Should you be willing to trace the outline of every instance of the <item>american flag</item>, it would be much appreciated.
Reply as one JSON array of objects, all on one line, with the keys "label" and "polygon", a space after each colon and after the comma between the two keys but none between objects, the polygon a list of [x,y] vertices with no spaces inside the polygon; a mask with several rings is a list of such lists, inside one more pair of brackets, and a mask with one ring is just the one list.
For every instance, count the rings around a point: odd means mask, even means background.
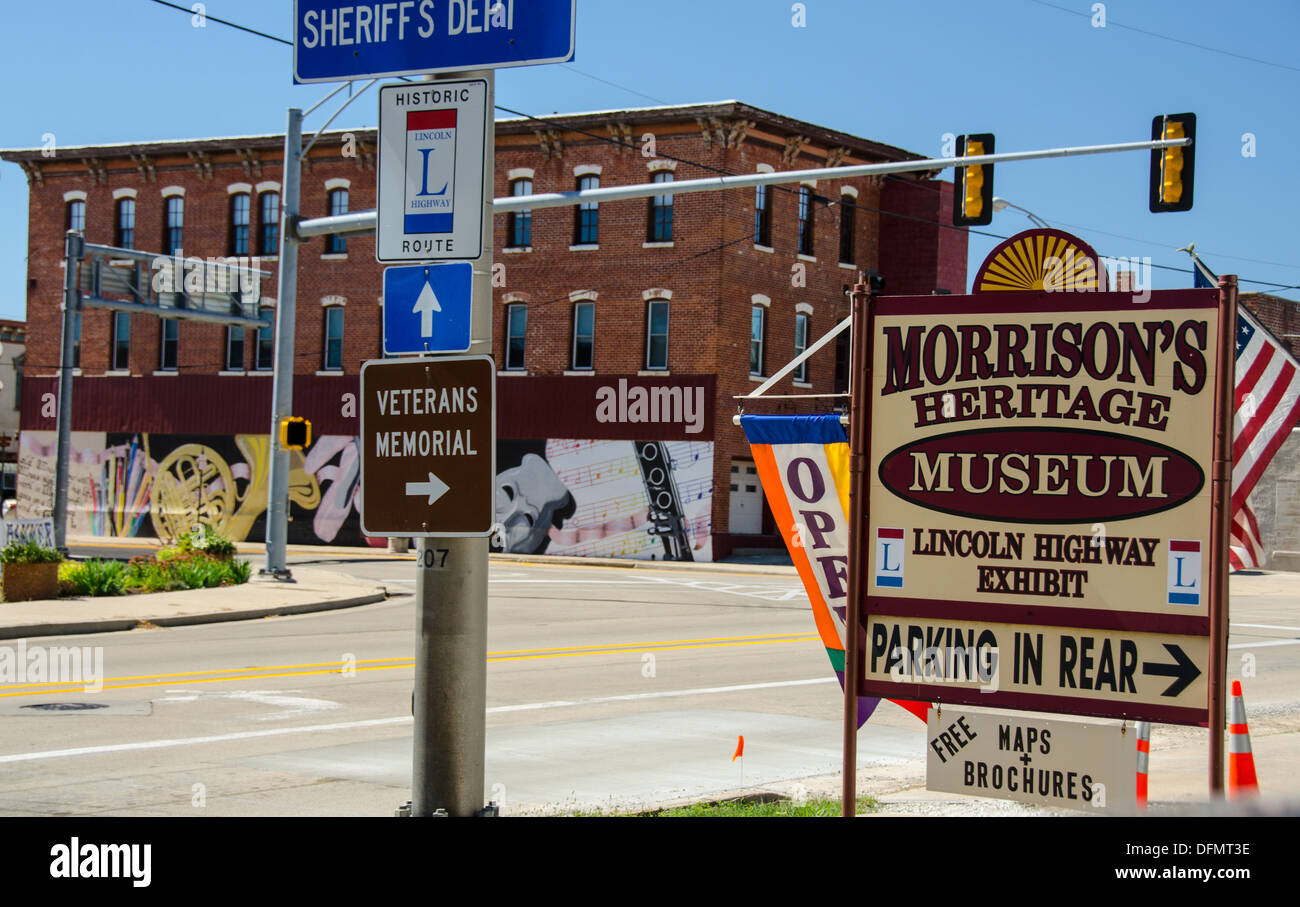
[{"label": "american flag", "polygon": [[[1233,570],[1259,566],[1264,560],[1263,546],[1257,522],[1247,500],[1274,455],[1300,419],[1300,365],[1285,346],[1261,324],[1245,306],[1238,305],[1235,381],[1235,412],[1233,430],[1232,518],[1229,558]],[[1190,248],[1195,267],[1195,286],[1217,286],[1217,278]]]}]

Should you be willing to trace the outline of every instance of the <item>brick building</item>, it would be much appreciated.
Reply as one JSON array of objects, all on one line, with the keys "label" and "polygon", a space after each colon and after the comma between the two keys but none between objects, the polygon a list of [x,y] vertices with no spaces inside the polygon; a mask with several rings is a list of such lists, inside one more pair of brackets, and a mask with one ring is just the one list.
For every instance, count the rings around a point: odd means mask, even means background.
[{"label": "brick building", "polygon": [[[778,544],[742,436],[731,423],[736,401],[847,315],[845,290],[862,270],[881,274],[890,293],[964,292],[967,234],[950,228],[951,187],[931,173],[671,196],[504,215],[495,218],[493,348],[498,367],[498,509],[511,550],[707,559],[747,544]],[[149,535],[204,521],[240,538],[263,538],[275,280],[259,288],[268,328],[258,331],[89,309],[82,315],[73,399],[74,456],[69,532]],[[269,135],[59,149],[52,158],[37,149],[0,152],[23,168],[29,179],[28,344],[19,473],[19,508],[34,514],[50,507],[54,418],[48,402],[59,357],[63,233],[82,228],[89,242],[199,257],[256,256],[262,269],[275,273],[283,138]],[[497,121],[495,192],[496,197],[771,170],[780,171],[920,158],[901,150],[730,101]],[[360,542],[356,507],[358,374],[363,361],[381,356],[381,266],[374,261],[373,236],[314,238],[299,251],[294,410],[314,421],[316,442],[293,462],[290,540]],[[375,207],[375,133],[328,132],[307,155],[302,175],[302,216],[314,217]],[[826,348],[771,393],[832,394],[847,386],[847,343]],[[823,411],[837,400],[770,400],[747,408],[763,412]],[[646,502],[671,500],[672,527],[650,520]]]}]

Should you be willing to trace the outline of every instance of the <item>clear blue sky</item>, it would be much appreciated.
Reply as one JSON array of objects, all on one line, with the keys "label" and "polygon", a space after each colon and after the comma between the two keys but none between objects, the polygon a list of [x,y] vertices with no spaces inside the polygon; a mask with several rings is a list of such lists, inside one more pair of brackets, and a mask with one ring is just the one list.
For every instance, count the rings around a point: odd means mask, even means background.
[{"label": "clear blue sky", "polygon": [[[1114,0],[1105,4],[1106,27],[1094,27],[1093,0],[929,0],[805,0],[806,27],[793,27],[792,0],[580,0],[574,62],[498,72],[497,103],[533,114],[736,99],[783,114],[937,157],[943,133],[994,132],[999,151],[1147,139],[1154,114],[1190,111],[1198,113],[1195,206],[1191,212],[1154,215],[1147,212],[1147,157],[1141,153],[999,165],[994,192],[1090,242],[1104,256],[1150,256],[1154,264],[1188,269],[1190,259],[1175,250],[1193,240],[1212,270],[1290,286],[1300,284],[1296,218],[1300,211],[1300,56],[1300,5],[1291,0],[1251,0],[1230,4],[1205,0]],[[282,131],[289,105],[309,107],[333,86],[293,86],[290,47],[211,22],[195,29],[190,16],[147,0],[44,0],[5,6],[4,102],[0,119],[0,147],[39,147],[45,132],[70,145]],[[24,318],[27,188],[19,167],[0,163],[0,318]],[[291,0],[209,0],[207,13],[291,39]],[[333,124],[340,127],[374,126],[378,99],[368,93]],[[1006,236],[1030,226],[1023,214],[1007,209],[985,230]],[[968,279],[998,239],[972,235]],[[1191,286],[1190,274],[1155,270],[1156,288]],[[1269,290],[1300,300],[1300,291],[1244,282],[1243,290]],[[1255,136],[1255,157],[1242,156],[1244,133]]]}]

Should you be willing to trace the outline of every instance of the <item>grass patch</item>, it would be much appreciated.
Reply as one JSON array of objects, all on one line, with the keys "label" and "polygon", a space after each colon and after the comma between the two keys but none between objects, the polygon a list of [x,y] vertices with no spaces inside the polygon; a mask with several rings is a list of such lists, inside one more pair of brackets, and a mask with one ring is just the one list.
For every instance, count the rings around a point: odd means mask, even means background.
[{"label": "grass patch", "polygon": [[[839,817],[842,813],[841,801],[837,799],[810,798],[800,803],[785,799],[762,802],[731,801],[695,804],[663,810],[649,815],[660,817],[753,817]],[[858,814],[874,813],[880,805],[874,798],[864,797],[857,799],[856,810]]]},{"label": "grass patch", "polygon": [[[811,798],[798,803],[788,799],[738,800],[698,803],[685,806],[640,813],[624,813],[599,809],[575,811],[569,815],[576,817],[681,817],[702,818],[817,817],[840,817],[842,812],[840,799]],[[860,815],[876,812],[879,808],[879,802],[873,797],[862,797],[857,800],[856,811]]]}]

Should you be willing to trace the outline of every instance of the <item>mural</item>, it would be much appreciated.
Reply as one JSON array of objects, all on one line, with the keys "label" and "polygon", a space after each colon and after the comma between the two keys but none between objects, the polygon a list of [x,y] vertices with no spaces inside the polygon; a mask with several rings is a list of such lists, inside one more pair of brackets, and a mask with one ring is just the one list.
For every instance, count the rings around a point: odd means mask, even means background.
[{"label": "mural", "polygon": [[711,527],[713,446],[711,442],[651,442],[552,439],[544,441],[498,441],[497,456],[496,519],[503,527],[493,549],[519,553],[691,560],[711,560]]},{"label": "mural", "polygon": [[[711,560],[712,442],[552,440],[498,441],[495,516],[501,527],[493,548],[513,552],[687,560]],[[203,523],[236,540],[264,539],[270,448],[268,434],[180,435],[145,433],[73,432],[69,480],[68,534],[172,538]],[[363,537],[359,521],[359,438],[347,435],[323,435],[305,452],[291,452],[289,542],[294,544],[383,545],[385,540]],[[51,431],[24,430],[19,451],[18,512],[24,518],[48,516],[53,499],[56,433]]]}]

